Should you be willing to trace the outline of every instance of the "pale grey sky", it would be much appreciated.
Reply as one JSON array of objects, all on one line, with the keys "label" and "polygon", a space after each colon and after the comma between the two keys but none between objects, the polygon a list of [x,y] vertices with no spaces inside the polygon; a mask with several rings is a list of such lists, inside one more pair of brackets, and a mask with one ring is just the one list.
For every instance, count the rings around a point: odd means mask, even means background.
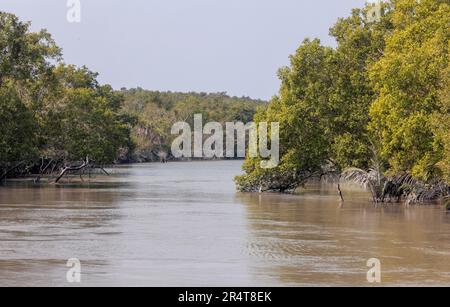
[{"label": "pale grey sky", "polygon": [[267,99],[278,93],[279,81],[275,72],[282,66],[288,64],[288,56],[294,52],[305,37],[319,37],[326,45],[335,43],[328,35],[329,27],[340,17],[348,16],[352,8],[364,6],[365,0],[150,0],[80,0],[82,5],[82,19],[80,24],[67,22],[67,0],[0,0],[0,10],[14,13],[24,20],[32,21],[33,29],[47,28],[64,52],[65,61],[72,64],[88,66],[92,70],[100,73],[100,81],[111,85],[115,88],[140,86],[147,89],[181,91],[227,92],[232,95]]}]

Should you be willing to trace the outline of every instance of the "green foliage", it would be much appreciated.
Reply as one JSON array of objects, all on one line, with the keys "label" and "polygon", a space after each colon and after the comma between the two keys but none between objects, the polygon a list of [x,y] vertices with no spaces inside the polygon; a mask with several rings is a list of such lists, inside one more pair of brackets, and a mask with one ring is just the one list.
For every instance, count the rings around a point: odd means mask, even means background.
[{"label": "green foliage", "polygon": [[60,50],[56,45],[50,35],[44,30],[37,32],[29,32],[30,23],[26,23],[20,22],[16,16],[6,13],[0,11],[0,86],[5,78],[10,78],[16,80],[28,81],[38,79],[41,75],[51,71],[51,59],[59,59],[60,55]]},{"label": "green foliage", "polygon": [[37,130],[38,122],[28,95],[28,89],[40,79],[44,79],[51,71],[51,61],[58,60],[60,55],[60,50],[56,46],[48,33],[44,31],[35,33],[29,32],[29,24],[20,22],[17,17],[0,11],[0,133],[0,175],[12,165],[25,161],[31,160],[37,156],[38,152]]},{"label": "green foliage", "polygon": [[25,160],[31,160],[36,157],[37,153],[36,139],[35,135],[36,123],[32,113],[23,103],[11,82],[5,82],[0,88],[0,171],[7,169],[13,165]]},{"label": "green foliage", "polygon": [[371,106],[370,113],[372,119],[369,128],[373,137],[379,141],[381,155],[389,164],[393,173],[408,172],[421,179],[428,180],[437,174],[436,164],[443,156],[442,148],[436,145],[435,133],[432,123],[432,117],[435,112],[440,112],[439,92],[443,84],[442,79],[442,72],[448,65],[448,52],[450,33],[449,29],[450,19],[450,6],[448,1],[424,0],[419,2],[415,0],[398,0],[392,15],[392,20],[394,27],[393,33],[386,40],[386,45],[384,56],[376,63],[370,67],[372,83],[379,96]]},{"label": "green foliage", "polygon": [[[437,147],[442,153],[441,159],[436,165],[442,173],[444,178],[448,182],[450,182],[450,62],[449,65],[443,73],[442,81],[443,79],[442,88],[440,94],[440,99],[439,110],[436,111],[433,116],[433,128],[435,129],[436,137],[435,147]],[[450,58],[450,52],[448,57]]]},{"label": "green foliage", "polygon": [[382,57],[385,44],[385,38],[390,32],[393,26],[391,22],[391,3],[383,3],[381,7],[384,13],[379,22],[368,22],[366,17],[368,13],[368,7],[361,9],[354,9],[350,17],[341,19],[331,28],[330,33],[336,40],[338,44],[333,56],[333,60],[328,73],[332,79],[330,92],[327,96],[331,111],[329,129],[335,134],[331,136],[331,147],[329,151],[330,158],[339,169],[354,167],[367,169],[371,167],[372,149],[372,143],[368,136],[367,126],[370,119],[368,109],[376,96],[375,92],[370,84],[368,66],[377,61]]},{"label": "green foliage", "polygon": [[108,164],[116,160],[120,149],[127,146],[129,135],[129,127],[119,114],[123,98],[120,94],[116,93],[108,86],[100,86],[96,80],[96,75],[85,68],[78,69],[72,66],[65,66],[61,65],[55,69],[55,77],[59,81],[58,96],[54,97],[53,107],[49,110],[43,124],[45,130],[44,141],[46,152],[46,156],[67,161],[77,161],[82,160],[87,156],[98,164]]}]

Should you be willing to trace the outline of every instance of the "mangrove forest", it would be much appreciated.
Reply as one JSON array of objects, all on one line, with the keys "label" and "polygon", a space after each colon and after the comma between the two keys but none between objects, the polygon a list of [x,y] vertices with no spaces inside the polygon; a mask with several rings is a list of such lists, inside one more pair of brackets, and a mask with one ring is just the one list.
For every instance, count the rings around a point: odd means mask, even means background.
[{"label": "mangrove forest", "polygon": [[450,0],[396,0],[381,2],[379,14],[373,14],[374,4],[368,4],[364,9],[354,9],[350,17],[339,19],[330,30],[338,45],[334,48],[322,45],[318,39],[306,39],[290,59],[290,65],[279,70],[281,85],[279,95],[275,96],[267,107],[256,114],[255,121],[281,122],[280,138],[281,163],[279,167],[270,170],[259,168],[259,159],[247,159],[244,168],[246,174],[236,178],[238,189],[245,192],[262,191],[273,191],[284,192],[293,191],[311,179],[329,177],[335,180],[356,182],[369,188],[375,202],[394,201],[424,202],[443,198],[449,194],[450,170],[450,51],[449,47],[450,29]]}]

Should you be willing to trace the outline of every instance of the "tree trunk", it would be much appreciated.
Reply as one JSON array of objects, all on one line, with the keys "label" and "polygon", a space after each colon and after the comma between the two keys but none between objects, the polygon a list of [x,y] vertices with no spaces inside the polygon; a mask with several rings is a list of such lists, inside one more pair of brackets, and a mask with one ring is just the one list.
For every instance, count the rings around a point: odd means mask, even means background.
[{"label": "tree trunk", "polygon": [[42,169],[42,168],[41,166],[40,173],[36,179],[35,178],[35,183],[39,183],[43,175],[48,169],[53,162],[54,162],[52,158],[49,163],[45,166],[46,167]]},{"label": "tree trunk", "polygon": [[337,186],[340,198],[342,203],[345,202],[341,188],[340,182],[339,184],[338,182],[338,186]]}]

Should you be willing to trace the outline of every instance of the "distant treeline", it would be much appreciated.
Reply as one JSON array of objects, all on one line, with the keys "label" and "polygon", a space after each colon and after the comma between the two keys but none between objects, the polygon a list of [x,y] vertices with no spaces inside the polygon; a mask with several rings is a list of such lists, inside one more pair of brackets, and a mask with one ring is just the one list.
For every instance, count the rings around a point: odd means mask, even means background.
[{"label": "distant treeline", "polygon": [[320,178],[332,174],[361,183],[371,188],[375,201],[383,201],[388,198],[400,199],[404,197],[413,201],[423,201],[440,197],[449,193],[448,184],[450,180],[450,55],[449,50],[450,26],[450,0],[394,0],[382,2],[380,6],[369,4],[364,9],[354,9],[350,17],[339,19],[329,32],[337,41],[337,48],[326,47],[318,40],[305,40],[291,58],[290,66],[281,69],[278,74],[282,83],[279,94],[270,103],[267,109],[257,113],[256,121],[281,122],[281,164],[277,168],[270,170],[260,168],[259,159],[247,159],[244,167],[246,174],[237,178],[238,188],[242,191],[292,191],[314,177]]},{"label": "distant treeline", "polygon": [[170,150],[172,142],[176,135],[171,135],[171,129],[173,124],[180,121],[189,123],[193,127],[194,114],[202,114],[204,123],[212,121],[221,123],[239,121],[247,123],[252,121],[258,107],[265,107],[267,102],[246,97],[231,97],[224,93],[188,93],[166,92],[149,91],[138,88],[139,89],[123,89],[119,92],[124,96],[123,112],[136,120],[132,129],[132,138],[134,147],[127,159],[134,162],[147,161],[170,158]]}]

